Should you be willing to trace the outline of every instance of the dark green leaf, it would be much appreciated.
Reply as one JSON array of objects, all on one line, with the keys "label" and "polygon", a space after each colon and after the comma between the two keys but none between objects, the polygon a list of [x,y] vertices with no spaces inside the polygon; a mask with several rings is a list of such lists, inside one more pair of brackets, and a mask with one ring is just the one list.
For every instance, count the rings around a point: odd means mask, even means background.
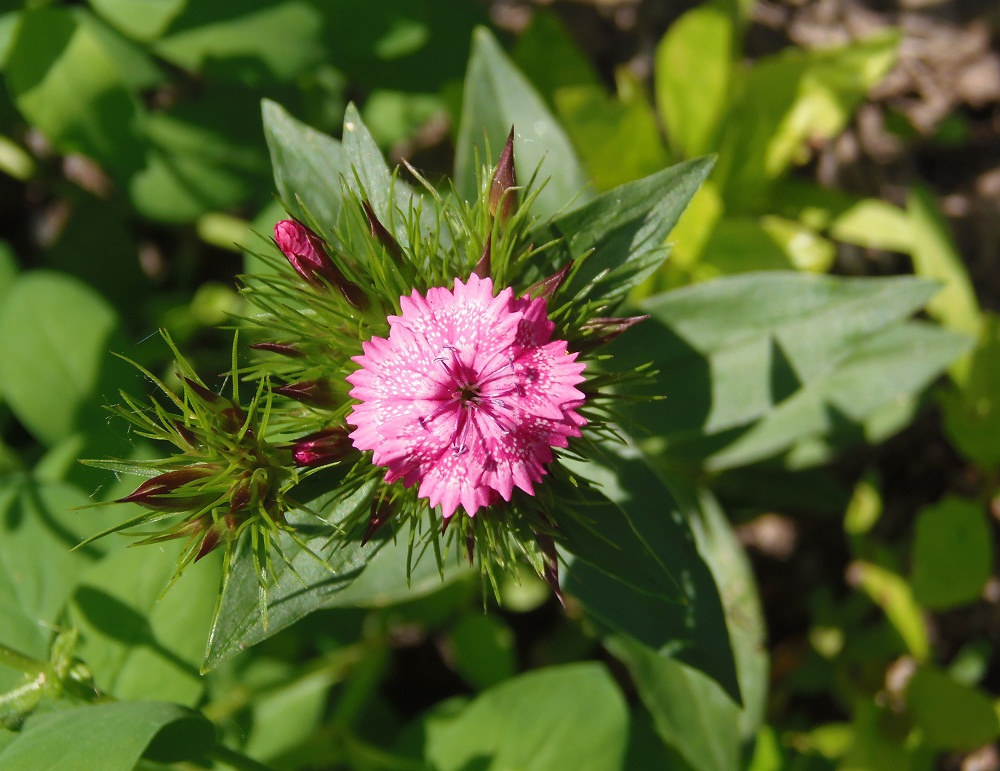
[{"label": "dark green leaf", "polygon": [[455,164],[455,185],[460,195],[467,200],[477,200],[481,194],[479,177],[480,167],[495,163],[512,126],[515,131],[515,162],[518,182],[524,185],[538,168],[537,183],[547,183],[535,200],[534,211],[539,217],[548,217],[565,207],[574,198],[585,200],[590,197],[585,189],[587,179],[565,134],[535,90],[508,58],[492,35],[483,27],[475,32],[472,52],[466,77],[461,119],[459,123]]},{"label": "dark green leaf", "polygon": [[[640,328],[643,334],[624,335],[613,346],[617,367],[629,368],[651,360],[660,374],[652,392],[668,399],[639,404],[630,412],[652,452],[686,463],[709,456],[717,468],[742,464],[778,453],[806,436],[835,432],[856,438],[864,432],[856,425],[877,409],[916,393],[968,345],[962,337],[920,324],[899,325],[899,321],[920,308],[936,290],[935,284],[915,278],[843,279],[774,272],[725,278],[652,297],[639,308],[654,317]],[[766,415],[767,420],[747,429]]]},{"label": "dark green leaf", "polygon": [[176,705],[159,702],[122,702],[77,707],[29,717],[18,737],[0,751],[0,766],[9,771],[128,771],[144,756],[162,762],[201,759],[214,744],[214,726],[200,714]]},{"label": "dark green leaf", "polygon": [[947,497],[937,503],[923,509],[918,515],[913,549],[911,582],[915,598],[922,605],[930,609],[941,610],[973,602],[979,598],[993,568],[993,545],[991,529],[981,502],[954,497]]},{"label": "dark green leaf", "polygon": [[142,166],[143,143],[137,131],[142,109],[130,86],[129,73],[120,70],[117,52],[96,28],[96,23],[83,12],[66,8],[41,8],[24,13],[5,70],[5,78],[17,108],[63,152],[80,152],[125,175]]},{"label": "dark green leaf", "polygon": [[523,771],[619,771],[626,751],[629,718],[624,698],[605,669],[594,662],[541,669],[507,681],[485,692],[450,719],[440,718],[426,726],[425,760],[440,771],[500,771],[504,769],[519,769]]},{"label": "dark green leaf", "polygon": [[580,261],[564,290],[567,296],[575,296],[590,287],[587,298],[604,300],[613,305],[659,266],[669,253],[666,238],[690,200],[711,169],[714,161],[710,158],[702,158],[676,165],[643,179],[625,184],[602,194],[590,202],[558,216],[535,231],[531,239],[536,243],[544,243],[554,238],[564,238],[563,243],[554,252],[552,269],[558,269],[569,259]]},{"label": "dark green leaf", "polygon": [[97,427],[106,432],[106,415],[102,405],[112,398],[128,369],[110,354],[110,350],[125,350],[119,335],[117,315],[103,298],[84,284],[63,274],[37,271],[21,275],[9,290],[0,309],[0,391],[22,423],[43,443],[52,444],[78,430]]},{"label": "dark green leaf", "polygon": [[932,749],[969,751],[995,741],[1000,735],[1000,725],[996,711],[990,698],[983,692],[955,681],[942,672],[928,668],[921,668],[911,678],[906,690],[906,698],[908,709],[914,721],[923,731],[923,741]]},{"label": "dark green leaf", "polygon": [[[378,607],[417,597],[443,585],[433,554],[424,554],[414,567],[407,582],[407,533],[400,533],[397,540],[382,534],[363,546],[359,541],[331,542],[325,529],[321,535],[309,536],[309,526],[316,523],[311,516],[291,514],[289,520],[299,526],[299,533],[313,552],[325,559],[325,566],[286,535],[281,538],[280,546],[291,567],[275,554],[272,583],[267,593],[267,619],[262,618],[258,604],[258,583],[252,557],[245,541],[237,548],[208,643],[203,668],[209,669],[283,629],[309,613],[320,608],[357,606]],[[328,501],[335,499],[336,491],[311,504],[311,508],[335,523],[356,508],[368,505],[370,490],[366,488],[327,511]],[[450,581],[463,573],[462,569],[449,569],[446,574]],[[414,546],[414,559],[420,552],[420,546]]]},{"label": "dark green leaf", "polygon": [[[619,447],[619,453],[596,462],[566,464],[577,474],[600,487],[574,515],[558,518],[563,547],[575,556],[564,577],[564,589],[578,598],[590,615],[612,630],[626,634],[660,654],[674,657],[711,676],[737,703],[742,699],[719,592],[709,568],[699,552],[689,522],[698,509],[694,501],[667,488],[634,451]],[[587,517],[586,526],[578,517]]]}]

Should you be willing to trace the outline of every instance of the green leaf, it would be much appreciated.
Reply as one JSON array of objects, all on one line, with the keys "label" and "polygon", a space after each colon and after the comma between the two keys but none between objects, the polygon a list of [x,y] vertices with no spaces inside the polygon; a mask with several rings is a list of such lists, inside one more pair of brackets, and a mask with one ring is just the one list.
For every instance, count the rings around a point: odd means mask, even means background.
[{"label": "green leaf", "polygon": [[145,42],[153,41],[159,37],[187,4],[187,0],[90,0],[91,7],[109,23],[131,38]]},{"label": "green leaf", "polygon": [[291,215],[308,222],[307,212],[327,233],[337,226],[342,197],[341,178],[349,171],[340,141],[312,129],[291,117],[283,108],[274,102],[264,99],[262,103],[263,124],[272,164],[275,184],[282,200]]},{"label": "green leaf", "polygon": [[[252,192],[269,187],[267,161],[260,147],[260,138],[256,128],[258,97],[252,92],[230,84],[221,87],[213,82],[203,86],[202,102],[185,102],[169,112],[160,112],[150,115],[144,124],[149,144],[145,167],[130,180],[129,190],[133,205],[148,218],[171,222],[188,222],[209,211],[229,208],[245,200]],[[225,111],[208,108],[223,102],[227,105]]]},{"label": "green leaf", "polygon": [[613,654],[624,662],[663,740],[681,755],[693,769],[727,771],[738,766],[742,748],[754,738],[763,720],[768,678],[768,659],[765,646],[765,625],[749,562],[719,506],[704,492],[690,519],[700,551],[708,563],[721,593],[745,706],[741,710],[718,684],[702,673],[625,637],[615,636],[605,641]]},{"label": "green leaf", "polygon": [[869,426],[869,420],[880,417],[881,410],[902,404],[933,382],[953,361],[970,347],[968,338],[923,322],[910,322],[893,326],[864,340],[830,372],[804,384],[800,390],[777,406],[764,418],[725,449],[714,454],[707,464],[709,468],[722,469],[773,456],[794,444],[809,438],[830,435],[847,442],[867,438],[870,433],[877,432],[873,438],[884,439],[883,433]]},{"label": "green leaf", "polygon": [[983,315],[979,342],[973,353],[963,382],[944,395],[943,401],[945,425],[950,440],[961,453],[987,470],[1000,464],[1000,316],[986,311]]},{"label": "green leaf", "polygon": [[660,115],[666,129],[671,150],[679,156],[692,157],[704,154],[716,148],[716,133],[727,102],[733,53],[733,20],[722,8],[709,3],[686,12],[674,22],[657,46],[655,58],[655,81],[656,97]]},{"label": "green leaf", "polygon": [[219,572],[218,560],[206,559],[186,571],[169,591],[165,591],[177,568],[178,548],[145,547],[121,550],[111,555],[82,576],[72,599],[71,618],[83,635],[78,652],[90,668],[98,685],[120,699],[155,698],[193,706],[200,700],[205,685],[199,673],[200,660],[216,603]]},{"label": "green leaf", "polygon": [[118,331],[118,320],[114,311],[101,296],[77,280],[58,273],[36,271],[20,275],[9,290],[0,309],[0,391],[19,419],[38,440],[50,445],[78,430],[90,428],[104,432],[106,415],[101,404],[111,398],[129,369],[109,354],[112,349],[125,350]]},{"label": "green leaf", "polygon": [[543,669],[514,678],[486,691],[450,719],[439,719],[427,725],[425,760],[438,771],[500,771],[504,769],[518,769],[522,771],[618,771],[622,766],[627,744],[629,718],[624,698],[605,669],[597,663],[584,663]]},{"label": "green leaf", "polygon": [[[624,69],[617,73],[619,97],[610,97],[602,85],[590,85],[561,88],[555,95],[557,111],[581,158],[596,189],[603,191],[658,171],[668,164],[669,158],[660,136],[655,117],[640,84]],[[629,147],[629,153],[621,153],[621,147]]]},{"label": "green leaf", "polygon": [[986,694],[974,688],[956,682],[940,671],[929,668],[920,668],[909,681],[906,691],[906,699],[908,710],[914,722],[923,732],[923,742],[929,747],[936,750],[969,751],[993,742],[1000,736],[1000,725],[994,705]]},{"label": "green leaf", "polygon": [[[420,208],[419,196],[403,180],[395,179],[375,141],[362,120],[354,104],[348,104],[344,119],[343,143],[344,163],[354,174],[345,172],[348,187],[362,199],[370,203],[378,219],[394,236],[399,244],[405,247],[409,246],[410,239],[406,224],[410,210]],[[421,218],[428,229],[433,229],[435,221],[435,214],[429,209],[421,209]]]},{"label": "green leaf", "polygon": [[911,656],[919,662],[927,661],[930,651],[930,644],[921,609],[914,598],[911,587],[901,576],[889,569],[869,562],[857,561],[850,566],[849,576],[852,582],[885,612],[887,618],[902,640]]},{"label": "green leaf", "polygon": [[928,312],[946,326],[959,331],[978,336],[980,319],[979,308],[975,293],[962,260],[932,193],[923,186],[915,186],[909,195],[907,205],[913,236],[912,258],[916,274],[943,282],[944,288],[928,305]]},{"label": "green leaf", "polygon": [[538,168],[537,183],[546,182],[534,202],[534,213],[540,217],[548,217],[561,210],[573,199],[586,201],[590,196],[586,189],[587,179],[565,134],[533,87],[509,59],[489,32],[482,27],[475,32],[465,83],[463,104],[456,145],[454,181],[460,196],[468,200],[477,200],[481,193],[479,175],[481,166],[494,164],[513,125],[515,132],[515,163],[518,182],[525,185]]},{"label": "green leaf", "polygon": [[611,447],[601,462],[566,462],[570,470],[598,486],[573,516],[559,517],[560,544],[575,557],[563,579],[564,589],[577,597],[588,613],[609,629],[628,635],[662,655],[671,656],[698,669],[714,679],[737,703],[742,699],[719,591],[688,524],[698,508],[694,502],[664,485],[632,447]]},{"label": "green leaf", "polygon": [[63,152],[80,152],[125,175],[142,166],[143,142],[137,130],[142,110],[131,88],[129,72],[120,70],[117,50],[109,44],[108,37],[98,31],[96,23],[82,9],[42,8],[23,13],[4,74],[13,99],[21,113]]},{"label": "green leaf", "polygon": [[[920,308],[936,290],[932,283],[914,278],[846,279],[773,272],[730,277],[662,294],[639,305],[652,319],[644,324],[643,335],[625,335],[612,345],[617,367],[635,367],[651,360],[661,377],[650,393],[666,395],[667,401],[638,403],[629,412],[650,452],[688,465],[699,457],[711,457],[715,468],[737,465],[778,453],[801,439],[835,429],[850,432],[850,423],[865,419],[872,411],[920,389],[968,345],[962,337],[924,325],[899,325],[899,321]],[[769,420],[749,428],[766,415]]]},{"label": "green leaf", "polygon": [[571,259],[577,262],[564,291],[568,297],[579,296],[587,289],[587,299],[607,301],[612,306],[657,268],[669,254],[666,238],[696,191],[711,169],[714,159],[702,158],[678,164],[643,179],[628,183],[600,195],[586,204],[560,215],[534,231],[530,237],[536,244],[559,238],[563,239],[550,258],[552,273]]},{"label": "green leaf", "polygon": [[882,200],[870,198],[859,201],[835,217],[830,225],[830,235],[837,240],[866,247],[909,253],[914,244],[913,228],[906,212],[892,204]]},{"label": "green leaf", "polygon": [[80,513],[70,510],[89,502],[85,495],[69,485],[53,483],[39,484],[25,476],[7,475],[0,483],[0,642],[38,659],[47,659],[52,628],[60,619],[66,602],[79,580],[80,573],[101,554],[96,548],[71,551],[90,530],[90,525]]},{"label": "green leaf", "polygon": [[925,607],[936,610],[943,610],[970,603],[978,599],[992,571],[993,555],[991,528],[980,502],[949,496],[931,506],[926,507],[918,514],[913,550],[911,583],[915,597]]},{"label": "green leaf", "polygon": [[[326,561],[324,565],[285,534],[278,544],[288,563],[275,554],[272,582],[267,591],[267,619],[262,618],[258,603],[258,582],[251,552],[245,539],[237,548],[213,624],[204,659],[203,670],[211,669],[250,646],[264,640],[315,610],[333,607],[380,607],[416,597],[441,587],[444,581],[456,579],[466,571],[451,564],[442,579],[433,554],[424,554],[413,566],[407,581],[408,552],[405,532],[394,538],[382,533],[364,546],[356,541],[331,543],[327,531],[311,537],[309,528],[315,521],[310,515],[292,513],[288,517],[310,549]],[[370,488],[364,488],[351,497],[335,504],[337,490],[310,504],[310,509],[337,523],[356,508],[369,505]],[[414,547],[414,560],[422,549],[418,545]]]},{"label": "green leaf", "polygon": [[455,668],[468,682],[478,689],[486,688],[513,676],[517,669],[515,657],[513,632],[502,621],[492,615],[477,614],[463,616],[451,633],[451,639],[454,645]]},{"label": "green leaf", "polygon": [[736,96],[724,120],[720,148],[720,163],[716,178],[722,185],[725,199],[735,213],[762,212],[761,204],[767,200],[771,181],[783,174],[794,163],[800,163],[807,158],[806,144],[807,140],[833,137],[844,128],[856,107],[872,87],[888,73],[895,61],[899,34],[892,31],[841,47],[809,50],[791,47],[773,56],[761,59],[733,86]]},{"label": "green leaf", "polygon": [[0,766],[7,771],[126,771],[134,768],[142,757],[161,762],[200,760],[214,745],[214,726],[199,713],[173,704],[149,701],[89,705],[34,715],[28,719],[17,738],[0,750]]},{"label": "green leaf", "polygon": [[213,79],[234,81],[253,86],[270,82],[287,82],[307,68],[322,61],[325,54],[321,38],[323,19],[319,11],[310,4],[294,1],[245,0],[239,4],[221,5],[192,2],[186,4],[182,13],[174,19],[167,34],[156,42],[152,49],[158,56],[188,71],[203,71]]}]

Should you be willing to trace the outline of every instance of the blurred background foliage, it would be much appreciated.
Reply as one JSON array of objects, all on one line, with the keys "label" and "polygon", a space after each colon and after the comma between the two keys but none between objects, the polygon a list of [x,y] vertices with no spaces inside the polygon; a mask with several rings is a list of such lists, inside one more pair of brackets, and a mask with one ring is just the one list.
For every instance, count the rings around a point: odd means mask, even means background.
[{"label": "blurred background foliage", "polygon": [[[92,0],[88,3],[4,2],[0,17],[0,496],[0,642],[28,658],[0,660],[0,714],[7,729],[40,706],[73,701],[93,682],[116,698],[170,701],[76,707],[71,722],[32,717],[23,733],[0,732],[4,768],[37,768],[99,731],[118,754],[90,758],[110,769],[212,756],[219,767],[251,767],[249,758],[281,768],[591,768],[998,769],[1000,589],[994,546],[1000,507],[1000,17],[995,2],[650,1],[281,0]],[[741,712],[690,669],[655,667],[623,638],[600,648],[596,631],[571,612],[564,617],[544,586],[527,575],[483,614],[476,584],[463,579],[409,600],[317,612],[204,677],[198,673],[219,567],[208,559],[158,601],[174,565],[174,553],[125,550],[114,541],[70,553],[79,539],[123,517],[122,510],[69,511],[92,500],[120,497],[134,486],[78,465],[76,457],[154,453],[107,420],[103,404],[144,384],[108,351],[121,351],[159,373],[169,369],[169,352],[148,338],[162,326],[205,373],[228,370],[230,338],[216,326],[241,306],[233,285],[247,247],[280,218],[259,106],[266,97],[318,131],[338,135],[350,100],[392,164],[405,158],[435,182],[450,174],[456,146],[482,138],[459,135],[463,110],[478,109],[463,90],[476,25],[490,25],[508,54],[481,49],[473,86],[500,100],[530,92],[533,112],[550,132],[552,186],[584,198],[705,153],[718,153],[717,166],[671,235],[672,258],[636,292],[662,333],[656,352],[623,338],[619,356],[656,359],[659,369],[707,367],[702,383],[735,395],[727,414],[639,415],[652,429],[643,444],[661,470],[698,480],[718,496],[740,544],[712,506],[698,543],[732,574],[723,588],[753,607],[751,564],[760,588],[771,668],[764,716]],[[882,296],[879,283],[841,284],[811,314],[801,276],[787,275],[782,286],[745,273],[776,270],[868,277],[911,273],[941,282],[924,315],[971,341],[962,357],[925,321],[905,321],[931,295],[924,284]],[[695,312],[708,296],[734,304],[728,338]],[[740,401],[754,382],[767,393],[759,403]],[[494,726],[488,749],[475,742],[483,725]],[[688,702],[706,706],[700,723],[685,712]],[[686,323],[693,337],[670,337]]]}]

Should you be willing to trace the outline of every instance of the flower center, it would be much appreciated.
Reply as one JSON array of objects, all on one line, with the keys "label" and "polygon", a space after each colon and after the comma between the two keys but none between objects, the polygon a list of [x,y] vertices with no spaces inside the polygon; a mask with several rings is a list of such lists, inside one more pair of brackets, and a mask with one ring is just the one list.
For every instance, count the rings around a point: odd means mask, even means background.
[{"label": "flower center", "polygon": [[504,398],[514,393],[522,393],[512,358],[506,352],[494,355],[480,372],[466,364],[462,359],[457,348],[449,346],[434,360],[442,366],[450,383],[449,393],[442,395],[440,405],[428,416],[419,418],[422,426],[446,413],[455,419],[451,445],[455,454],[463,454],[468,448],[466,441],[470,430],[475,430],[473,416],[478,413],[493,422],[502,433],[508,434],[514,426],[514,413]]}]

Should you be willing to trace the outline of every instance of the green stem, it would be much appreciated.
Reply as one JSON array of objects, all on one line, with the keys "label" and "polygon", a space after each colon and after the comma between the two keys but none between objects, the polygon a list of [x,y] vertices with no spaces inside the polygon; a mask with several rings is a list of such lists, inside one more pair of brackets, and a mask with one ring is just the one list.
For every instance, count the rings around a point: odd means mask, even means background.
[{"label": "green stem", "polygon": [[0,664],[16,670],[30,676],[35,676],[45,671],[48,667],[48,663],[39,661],[4,645],[0,642]]}]

